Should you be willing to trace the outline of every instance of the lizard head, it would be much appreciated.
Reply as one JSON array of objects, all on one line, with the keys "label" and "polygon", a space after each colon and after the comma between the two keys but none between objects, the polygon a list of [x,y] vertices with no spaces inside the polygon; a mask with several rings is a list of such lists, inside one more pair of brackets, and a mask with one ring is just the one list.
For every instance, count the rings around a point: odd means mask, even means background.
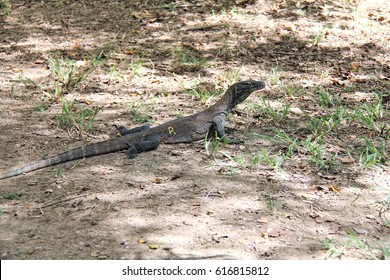
[{"label": "lizard head", "polygon": [[257,90],[263,89],[265,87],[265,83],[262,81],[250,80],[246,80],[244,81],[238,82],[234,84],[229,88],[231,88],[234,95],[233,98],[234,105],[238,104],[242,102],[253,92]]}]

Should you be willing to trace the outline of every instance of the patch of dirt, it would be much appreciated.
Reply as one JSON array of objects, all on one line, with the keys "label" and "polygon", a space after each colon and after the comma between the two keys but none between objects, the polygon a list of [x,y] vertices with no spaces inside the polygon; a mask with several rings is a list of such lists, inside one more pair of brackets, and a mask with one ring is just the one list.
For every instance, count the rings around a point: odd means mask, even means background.
[{"label": "patch of dirt", "polygon": [[[356,6],[350,1],[240,1],[238,7],[231,1],[86,1],[5,1],[10,7],[0,12],[0,91],[0,172],[86,143],[116,137],[114,123],[130,127],[152,121],[157,124],[202,110],[218,98],[203,98],[188,93],[201,82],[223,89],[237,77],[267,80],[267,90],[255,93],[228,118],[229,135],[246,141],[243,145],[225,145],[211,157],[207,157],[204,141],[189,144],[161,145],[157,150],[141,154],[135,159],[128,159],[125,152],[109,154],[63,164],[0,181],[0,259],[321,259],[332,258],[355,259],[381,259],[389,257],[390,240],[389,213],[390,177],[388,159],[368,169],[359,170],[359,156],[348,152],[361,147],[360,136],[367,137],[388,155],[388,131],[378,132],[362,125],[344,124],[336,134],[329,133],[323,146],[325,155],[337,155],[332,166],[323,168],[310,161],[310,155],[300,147],[279,169],[265,163],[255,164],[253,155],[263,150],[286,152],[285,145],[253,135],[268,135],[278,127],[303,140],[309,136],[307,115],[319,116],[328,112],[317,103],[319,84],[349,108],[364,101],[373,101],[372,93],[383,94],[383,123],[389,122],[388,97],[390,90],[389,30],[390,13],[386,5],[362,1]],[[51,99],[59,81],[54,78],[49,60],[54,57],[76,61],[83,80],[75,86],[62,86],[64,98],[90,106],[102,107],[93,124],[93,130],[81,137],[72,129],[63,128],[55,117],[62,113],[61,95]],[[289,102],[292,109],[286,119],[280,120],[256,106],[265,100],[273,104]],[[98,55],[102,65],[92,67],[91,60]]]}]

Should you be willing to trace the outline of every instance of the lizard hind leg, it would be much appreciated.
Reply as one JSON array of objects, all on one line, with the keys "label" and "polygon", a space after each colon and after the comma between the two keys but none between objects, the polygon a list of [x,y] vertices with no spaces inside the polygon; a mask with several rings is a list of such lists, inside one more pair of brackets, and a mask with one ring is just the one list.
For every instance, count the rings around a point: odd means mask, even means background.
[{"label": "lizard hind leg", "polygon": [[143,131],[150,129],[150,128],[151,127],[146,125],[137,127],[130,129],[125,128],[127,127],[122,126],[114,125],[116,129],[117,129],[121,136],[125,136],[125,135],[137,133]]},{"label": "lizard hind leg", "polygon": [[135,143],[128,144],[129,149],[128,150],[128,157],[131,158],[135,158],[137,155],[139,153],[156,149],[160,143],[160,136],[157,134],[153,134],[149,136],[143,141],[142,141]]}]

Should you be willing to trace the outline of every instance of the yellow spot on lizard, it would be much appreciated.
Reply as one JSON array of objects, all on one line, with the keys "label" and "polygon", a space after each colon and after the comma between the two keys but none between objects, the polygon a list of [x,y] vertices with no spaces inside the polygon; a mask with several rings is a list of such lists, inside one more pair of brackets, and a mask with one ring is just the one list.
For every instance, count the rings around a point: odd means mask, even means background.
[{"label": "yellow spot on lizard", "polygon": [[168,127],[168,131],[170,135],[174,135],[177,133],[175,132],[173,127]]}]

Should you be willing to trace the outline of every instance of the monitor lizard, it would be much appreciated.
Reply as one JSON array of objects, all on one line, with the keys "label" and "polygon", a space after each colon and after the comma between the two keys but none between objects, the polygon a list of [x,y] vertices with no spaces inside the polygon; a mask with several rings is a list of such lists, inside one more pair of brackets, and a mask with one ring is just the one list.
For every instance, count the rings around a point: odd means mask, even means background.
[{"label": "monitor lizard", "polygon": [[117,138],[110,139],[105,141],[94,143],[70,150],[55,155],[10,171],[6,172],[0,174],[0,179],[4,179],[46,167],[78,159],[124,150],[128,149],[128,156],[133,159],[138,153],[156,149],[160,143],[174,144],[175,143],[187,143],[203,139],[207,134],[211,135],[217,133],[218,137],[225,138],[225,131],[223,123],[225,118],[237,104],[243,102],[252,92],[265,88],[265,83],[261,81],[251,80],[247,80],[232,84],[218,102],[202,111],[189,116],[175,119],[154,127],[144,126],[134,128],[129,130],[122,126],[116,126],[121,136]]}]

